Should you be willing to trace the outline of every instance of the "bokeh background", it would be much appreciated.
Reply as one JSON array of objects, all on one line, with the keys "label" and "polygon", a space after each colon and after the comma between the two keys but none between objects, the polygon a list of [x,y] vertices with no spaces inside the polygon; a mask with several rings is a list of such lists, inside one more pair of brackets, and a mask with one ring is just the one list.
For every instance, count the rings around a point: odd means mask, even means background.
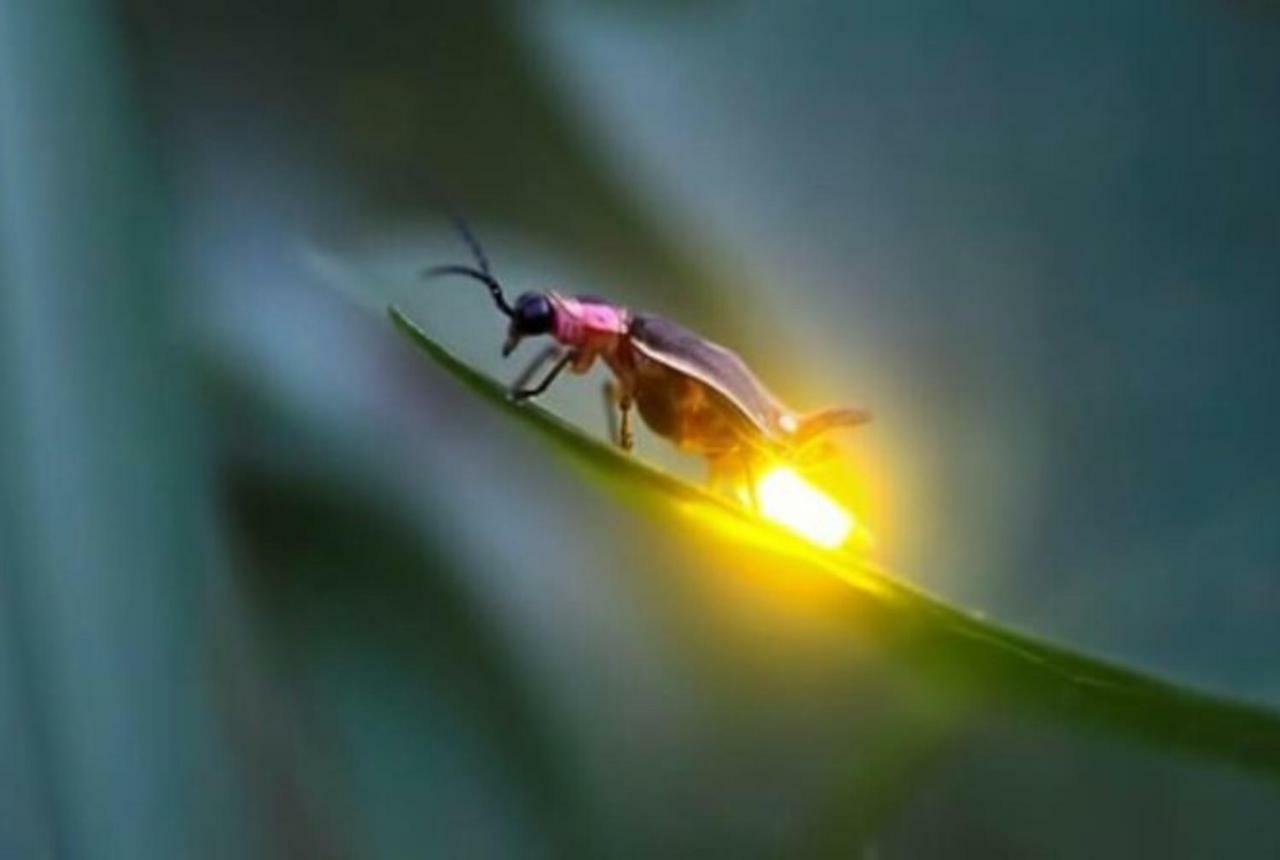
[{"label": "bokeh background", "polygon": [[[466,214],[510,287],[591,291],[674,317],[736,347],[795,405],[865,404],[878,420],[842,442],[849,500],[877,534],[876,560],[951,602],[1040,635],[1221,693],[1280,707],[1280,14],[1270,2],[975,3],[292,2],[8,1],[0,9],[0,857],[803,856],[1277,856],[1280,788],[1267,778],[984,701],[979,708],[898,661],[843,605],[840,584],[796,584],[637,511],[422,360],[384,321],[391,300],[474,365],[509,380],[517,369],[498,358],[502,322],[473,285],[417,280],[423,266],[466,258],[442,211]],[[546,401],[580,426],[602,433],[601,377],[561,382]],[[639,454],[696,480],[701,470],[641,431]]]}]

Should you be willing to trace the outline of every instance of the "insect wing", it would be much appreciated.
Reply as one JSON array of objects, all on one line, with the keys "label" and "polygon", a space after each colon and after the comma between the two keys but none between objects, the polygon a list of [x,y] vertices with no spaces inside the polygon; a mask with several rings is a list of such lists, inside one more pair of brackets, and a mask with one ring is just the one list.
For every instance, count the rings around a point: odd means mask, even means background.
[{"label": "insect wing", "polygon": [[738,355],[665,318],[637,313],[632,320],[629,333],[633,347],[647,358],[696,379],[719,393],[734,405],[764,433],[772,438],[779,435],[779,419],[786,411]]}]

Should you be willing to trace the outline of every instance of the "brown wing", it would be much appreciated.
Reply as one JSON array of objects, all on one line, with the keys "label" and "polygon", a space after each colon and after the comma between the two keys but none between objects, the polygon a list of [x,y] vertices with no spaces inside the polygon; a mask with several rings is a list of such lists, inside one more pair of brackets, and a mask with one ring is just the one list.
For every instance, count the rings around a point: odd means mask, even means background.
[{"label": "brown wing", "polygon": [[704,339],[693,332],[664,318],[645,314],[634,314],[629,331],[632,346],[647,358],[692,377],[718,392],[739,410],[768,437],[776,439],[785,435],[779,421],[790,412],[777,400],[734,352]]}]

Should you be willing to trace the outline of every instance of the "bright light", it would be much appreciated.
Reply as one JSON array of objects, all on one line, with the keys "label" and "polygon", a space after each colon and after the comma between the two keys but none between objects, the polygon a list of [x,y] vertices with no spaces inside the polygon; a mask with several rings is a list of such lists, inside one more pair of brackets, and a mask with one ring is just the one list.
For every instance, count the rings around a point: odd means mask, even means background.
[{"label": "bright light", "polygon": [[778,465],[759,479],[756,485],[756,498],[762,515],[815,543],[828,548],[835,548],[844,543],[855,525],[853,517],[822,491],[805,480],[790,468]]}]

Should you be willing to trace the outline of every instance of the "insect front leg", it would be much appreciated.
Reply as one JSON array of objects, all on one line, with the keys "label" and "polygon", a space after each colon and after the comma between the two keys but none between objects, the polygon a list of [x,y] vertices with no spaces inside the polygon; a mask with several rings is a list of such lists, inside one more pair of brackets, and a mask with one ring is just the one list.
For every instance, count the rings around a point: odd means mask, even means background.
[{"label": "insect front leg", "polygon": [[[530,388],[516,387],[510,392],[510,397],[517,401],[523,401],[537,396],[545,392],[557,377],[575,358],[575,352],[571,350],[563,354],[539,384]],[[522,375],[522,379],[527,376],[531,376],[546,359],[540,356],[535,361],[535,366]]]},{"label": "insect front leg", "polygon": [[549,344],[544,347],[526,366],[510,385],[512,393],[527,387],[529,383],[548,361],[561,355],[561,348],[553,344]]}]

